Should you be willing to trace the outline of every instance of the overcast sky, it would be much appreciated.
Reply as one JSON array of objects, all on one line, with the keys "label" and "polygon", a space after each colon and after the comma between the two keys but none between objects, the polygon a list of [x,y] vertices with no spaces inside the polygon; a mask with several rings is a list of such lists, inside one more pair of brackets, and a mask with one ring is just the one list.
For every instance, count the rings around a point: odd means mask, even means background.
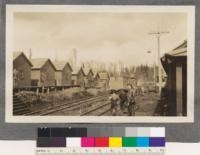
[{"label": "overcast sky", "polygon": [[[156,58],[157,42],[155,36],[148,35],[149,32],[160,31],[169,31],[169,34],[164,34],[161,38],[161,54],[169,51],[187,39],[187,16],[183,13],[14,13],[14,47],[15,51],[24,50],[28,55],[28,51],[31,47],[32,53],[32,57],[47,57],[53,59],[57,58],[59,60],[67,60],[72,52],[72,49],[76,48],[78,52],[77,56],[79,61],[92,60],[104,62],[116,62],[120,61],[128,65],[148,64],[152,64]],[[152,53],[148,55],[147,51],[152,51]]]}]

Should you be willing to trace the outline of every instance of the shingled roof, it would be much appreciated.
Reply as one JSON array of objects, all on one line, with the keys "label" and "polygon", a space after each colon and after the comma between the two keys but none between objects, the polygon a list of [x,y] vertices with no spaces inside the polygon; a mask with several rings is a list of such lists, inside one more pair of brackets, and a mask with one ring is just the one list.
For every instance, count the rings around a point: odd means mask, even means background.
[{"label": "shingled roof", "polygon": [[62,61],[54,61],[53,63],[56,68],[57,71],[59,71],[63,70],[66,65],[68,65],[71,71],[73,71],[70,64],[68,62]]},{"label": "shingled roof", "polygon": [[54,65],[51,61],[50,59],[46,58],[35,58],[30,60],[33,65],[32,69],[41,69],[47,61],[49,61],[53,68],[56,70],[55,66]]},{"label": "shingled roof", "polygon": [[14,52],[13,55],[13,60],[14,60],[22,54],[24,52]]},{"label": "shingled roof", "polygon": [[75,75],[79,74],[80,71],[83,72],[83,73],[85,77],[85,74],[82,67],[74,67],[73,70],[72,74]]},{"label": "shingled roof", "polygon": [[176,59],[187,57],[187,41],[185,40],[182,44],[178,46],[171,51],[170,51],[167,53],[162,57],[161,58],[161,62],[164,69],[167,74],[168,72],[168,66],[170,65],[167,65],[171,62],[171,58]]},{"label": "shingled roof", "polygon": [[167,55],[176,56],[187,56],[187,41],[185,40],[182,44],[175,48],[171,51],[167,53]]},{"label": "shingled roof", "polygon": [[100,72],[98,73],[100,78],[100,79],[105,80],[109,79],[110,78],[108,73],[106,72]]},{"label": "shingled roof", "polygon": [[13,55],[13,61],[15,61],[19,56],[23,56],[25,59],[30,65],[32,68],[33,64],[31,62],[26,56],[23,52],[14,52]]},{"label": "shingled roof", "polygon": [[91,72],[93,76],[94,74],[91,68],[85,67],[84,66],[83,70],[86,75],[87,75]]}]

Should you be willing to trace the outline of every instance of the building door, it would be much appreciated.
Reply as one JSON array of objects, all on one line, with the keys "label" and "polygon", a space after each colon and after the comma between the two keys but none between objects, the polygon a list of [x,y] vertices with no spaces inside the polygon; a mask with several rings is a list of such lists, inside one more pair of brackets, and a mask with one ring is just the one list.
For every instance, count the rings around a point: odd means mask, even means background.
[{"label": "building door", "polygon": [[31,86],[38,86],[39,84],[39,80],[31,80]]},{"label": "building door", "polygon": [[183,91],[183,85],[182,87],[183,82],[181,81],[183,81],[182,72],[182,66],[180,65],[178,66],[176,66],[176,96],[177,112],[177,116],[182,116],[183,114],[183,95],[182,97]]}]

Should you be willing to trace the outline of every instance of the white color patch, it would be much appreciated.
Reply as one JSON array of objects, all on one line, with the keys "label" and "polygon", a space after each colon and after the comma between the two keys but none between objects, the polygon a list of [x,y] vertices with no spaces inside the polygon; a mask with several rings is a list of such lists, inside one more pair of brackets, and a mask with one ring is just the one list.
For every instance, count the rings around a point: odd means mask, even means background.
[{"label": "white color patch", "polygon": [[165,137],[165,128],[163,127],[153,127],[155,128],[150,128],[150,137]]},{"label": "white color patch", "polygon": [[81,147],[81,138],[77,137],[72,137],[74,138],[66,138],[66,146],[69,147]]}]

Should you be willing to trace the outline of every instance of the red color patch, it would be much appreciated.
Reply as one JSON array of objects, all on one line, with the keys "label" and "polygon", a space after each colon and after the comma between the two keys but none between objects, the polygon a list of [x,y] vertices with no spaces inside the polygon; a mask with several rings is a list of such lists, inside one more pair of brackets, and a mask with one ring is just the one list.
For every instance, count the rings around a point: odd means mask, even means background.
[{"label": "red color patch", "polygon": [[109,138],[107,137],[96,137],[95,140],[95,147],[108,147],[109,145]]}]

